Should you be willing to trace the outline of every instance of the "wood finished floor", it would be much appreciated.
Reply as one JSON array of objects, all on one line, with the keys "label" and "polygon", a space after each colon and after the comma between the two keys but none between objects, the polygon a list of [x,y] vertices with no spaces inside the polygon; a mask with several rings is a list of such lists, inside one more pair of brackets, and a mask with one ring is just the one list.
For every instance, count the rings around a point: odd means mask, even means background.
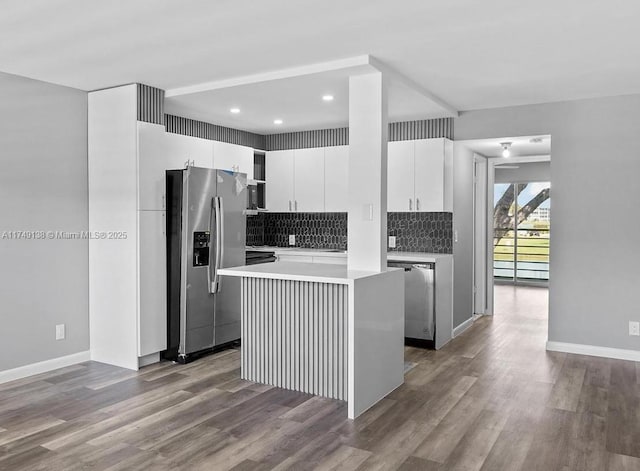
[{"label": "wood finished floor", "polygon": [[304,470],[308,469],[331,470],[640,470],[640,363],[545,352],[547,291],[542,289],[498,286],[495,318],[481,318],[472,328],[439,352],[407,348],[406,359],[417,365],[406,374],[406,383],[354,422],[347,421],[344,403],[250,383],[239,379],[239,352],[232,349],[185,366],[162,363],[133,372],[96,363],[85,363],[0,386],[0,470]]}]

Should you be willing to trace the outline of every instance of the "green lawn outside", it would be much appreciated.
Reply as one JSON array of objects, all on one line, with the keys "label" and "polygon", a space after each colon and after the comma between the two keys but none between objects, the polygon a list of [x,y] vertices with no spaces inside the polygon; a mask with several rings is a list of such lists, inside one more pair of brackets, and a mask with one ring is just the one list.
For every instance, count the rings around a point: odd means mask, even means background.
[{"label": "green lawn outside", "polygon": [[[549,237],[547,233],[539,236],[520,236],[518,239],[518,255],[517,260],[523,262],[540,262],[549,263]],[[494,260],[499,261],[512,261],[514,249],[513,231],[510,231],[494,248]]]}]

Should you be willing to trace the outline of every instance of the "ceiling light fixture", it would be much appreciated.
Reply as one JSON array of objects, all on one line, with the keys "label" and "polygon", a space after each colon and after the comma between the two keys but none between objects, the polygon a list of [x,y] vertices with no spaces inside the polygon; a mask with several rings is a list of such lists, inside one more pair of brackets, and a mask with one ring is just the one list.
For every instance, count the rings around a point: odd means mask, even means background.
[{"label": "ceiling light fixture", "polygon": [[240,113],[240,109],[236,107],[232,108],[230,108],[230,112],[234,114],[236,114]]},{"label": "ceiling light fixture", "polygon": [[503,142],[499,144],[502,146],[502,157],[506,158],[510,157],[511,153],[511,150],[510,150],[512,143],[510,142]]},{"label": "ceiling light fixture", "polygon": [[333,95],[327,95],[329,94],[322,96],[323,101],[328,102],[335,100]]},{"label": "ceiling light fixture", "polygon": [[280,125],[283,124],[283,120],[281,119],[276,119],[272,122],[276,125]]}]

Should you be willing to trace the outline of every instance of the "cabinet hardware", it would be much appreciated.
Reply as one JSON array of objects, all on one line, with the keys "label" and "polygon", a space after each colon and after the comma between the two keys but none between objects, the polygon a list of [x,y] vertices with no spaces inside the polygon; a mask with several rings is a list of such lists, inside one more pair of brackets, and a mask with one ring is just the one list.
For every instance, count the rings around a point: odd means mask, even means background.
[{"label": "cabinet hardware", "polygon": [[288,208],[290,212],[292,211],[292,207],[291,200],[289,200],[288,203]]},{"label": "cabinet hardware", "polygon": [[416,198],[416,211],[420,211],[420,203],[419,198]]},{"label": "cabinet hardware", "polygon": [[412,209],[412,200],[410,197],[409,202],[409,211],[412,211],[413,207]]}]

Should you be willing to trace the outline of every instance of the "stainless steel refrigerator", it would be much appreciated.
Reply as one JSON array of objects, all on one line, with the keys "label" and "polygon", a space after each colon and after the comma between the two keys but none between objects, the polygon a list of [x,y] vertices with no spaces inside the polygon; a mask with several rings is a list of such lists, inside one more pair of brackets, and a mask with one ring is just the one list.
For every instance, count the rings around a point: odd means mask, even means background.
[{"label": "stainless steel refrigerator", "polygon": [[226,277],[223,281],[216,271],[220,268],[245,265],[246,228],[244,211],[247,198],[246,189],[247,183],[246,174],[195,167],[189,167],[182,170],[166,170],[167,212],[167,271],[168,347],[164,354],[165,358],[184,363],[240,339],[240,278]]}]

